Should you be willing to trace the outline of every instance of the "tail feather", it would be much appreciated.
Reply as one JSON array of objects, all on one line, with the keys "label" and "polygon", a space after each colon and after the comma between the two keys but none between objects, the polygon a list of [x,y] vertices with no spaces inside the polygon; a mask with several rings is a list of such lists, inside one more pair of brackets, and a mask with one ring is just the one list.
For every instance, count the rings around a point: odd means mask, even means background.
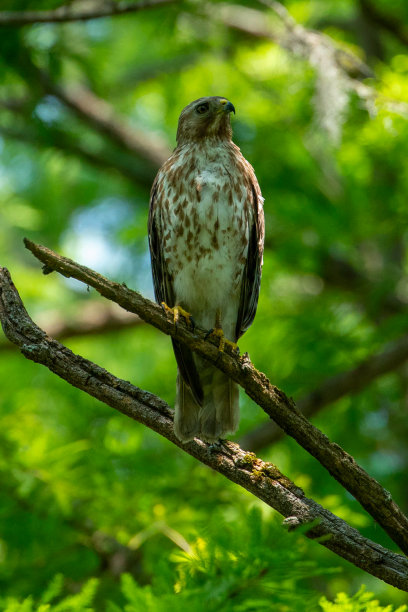
[{"label": "tail feather", "polygon": [[190,389],[193,396],[196,402],[201,405],[203,397],[203,393],[198,372],[197,371],[196,363],[192,351],[181,343],[172,338],[173,348],[178,366],[179,375],[184,379]]},{"label": "tail feather", "polygon": [[203,393],[203,401],[201,407],[197,404],[191,391],[179,372],[177,380],[177,391],[175,419],[175,434],[181,440],[186,442],[196,437],[212,442],[224,437],[227,433],[235,433],[239,423],[239,393],[238,386],[230,378],[206,361],[196,357],[198,370]]},{"label": "tail feather", "polygon": [[195,400],[192,392],[178,371],[177,382],[177,391],[175,407],[174,429],[176,437],[183,442],[187,442],[191,440],[195,437],[199,437],[200,433],[199,415],[200,407]]}]

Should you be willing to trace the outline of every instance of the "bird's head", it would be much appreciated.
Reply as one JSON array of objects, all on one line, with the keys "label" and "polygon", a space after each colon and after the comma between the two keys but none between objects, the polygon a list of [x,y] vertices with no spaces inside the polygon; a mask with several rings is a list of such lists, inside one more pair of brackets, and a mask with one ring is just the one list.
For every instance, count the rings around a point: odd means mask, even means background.
[{"label": "bird's head", "polygon": [[182,110],[179,120],[177,134],[177,142],[179,146],[188,142],[199,141],[206,138],[216,138],[230,140],[232,133],[229,116],[231,112],[235,113],[235,109],[232,103],[225,98],[217,96],[203,97],[192,102]]}]

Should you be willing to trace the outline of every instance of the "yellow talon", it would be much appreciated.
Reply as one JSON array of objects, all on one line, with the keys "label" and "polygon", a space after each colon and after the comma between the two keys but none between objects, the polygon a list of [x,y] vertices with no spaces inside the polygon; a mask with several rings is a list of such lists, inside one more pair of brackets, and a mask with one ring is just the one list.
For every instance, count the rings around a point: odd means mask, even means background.
[{"label": "yellow talon", "polygon": [[225,348],[225,344],[229,346],[232,352],[237,352],[239,355],[239,348],[237,344],[226,339],[222,328],[221,317],[221,310],[217,308],[215,319],[215,324],[214,328],[208,331],[205,337],[206,340],[210,335],[215,336],[219,338],[219,351],[223,352]]},{"label": "yellow talon", "polygon": [[191,314],[186,311],[180,306],[175,306],[171,309],[165,302],[161,302],[161,305],[166,314],[171,314],[173,317],[174,326],[178,325],[180,315],[184,318],[188,326],[194,327],[194,323]]},{"label": "yellow talon", "polygon": [[206,340],[210,336],[214,336],[219,338],[219,348],[218,346],[220,352],[224,352],[225,345],[229,346],[232,352],[236,352],[239,353],[239,348],[237,343],[231,341],[226,338],[223,331],[221,327],[216,326],[215,328],[208,331],[205,337]]}]

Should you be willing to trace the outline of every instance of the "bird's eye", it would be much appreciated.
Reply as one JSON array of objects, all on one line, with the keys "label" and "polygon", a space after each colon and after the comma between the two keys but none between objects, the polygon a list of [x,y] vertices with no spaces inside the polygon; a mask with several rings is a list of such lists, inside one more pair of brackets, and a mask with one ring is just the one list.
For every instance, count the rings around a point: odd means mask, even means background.
[{"label": "bird's eye", "polygon": [[205,103],[198,105],[196,108],[196,112],[199,114],[203,114],[208,111],[209,105],[206,103]]}]

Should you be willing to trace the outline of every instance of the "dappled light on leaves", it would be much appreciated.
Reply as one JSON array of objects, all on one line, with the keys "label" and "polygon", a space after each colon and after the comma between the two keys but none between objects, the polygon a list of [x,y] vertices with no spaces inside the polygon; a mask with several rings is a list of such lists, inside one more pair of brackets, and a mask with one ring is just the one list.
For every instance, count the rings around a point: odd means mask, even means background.
[{"label": "dappled light on leaves", "polygon": [[[31,317],[70,349],[173,405],[175,370],[169,339],[135,317],[122,317],[92,289],[54,273],[45,276],[21,243],[24,235],[152,298],[146,228],[150,186],[158,167],[175,145],[175,130],[180,110],[193,99],[207,95],[221,95],[233,100],[237,113],[232,120],[235,141],[255,169],[265,199],[266,239],[263,274],[257,320],[239,343],[254,365],[310,415],[316,425],[388,489],[403,511],[407,512],[408,432],[407,418],[408,374],[404,340],[407,328],[408,278],[408,169],[408,94],[407,7],[404,0],[324,3],[296,0],[235,3],[162,2],[123,14],[56,22],[61,1],[2,2],[0,19],[0,265],[8,267]],[[405,594],[360,570],[297,532],[285,533],[273,510],[254,511],[253,495],[222,478],[144,426],[117,413],[22,356],[0,336],[0,607],[8,612],[75,610],[201,610],[204,600],[209,611],[301,610],[306,601],[310,609],[330,612],[345,609],[402,612]],[[272,428],[265,413],[241,390],[241,423],[236,439],[253,440],[246,449],[277,465],[315,500],[385,547],[398,549],[354,499],[307,452]],[[65,3],[74,10],[93,10],[125,4]],[[30,11],[49,13],[47,24],[26,17]],[[11,18],[7,11],[18,12],[26,25],[12,25]]]}]

